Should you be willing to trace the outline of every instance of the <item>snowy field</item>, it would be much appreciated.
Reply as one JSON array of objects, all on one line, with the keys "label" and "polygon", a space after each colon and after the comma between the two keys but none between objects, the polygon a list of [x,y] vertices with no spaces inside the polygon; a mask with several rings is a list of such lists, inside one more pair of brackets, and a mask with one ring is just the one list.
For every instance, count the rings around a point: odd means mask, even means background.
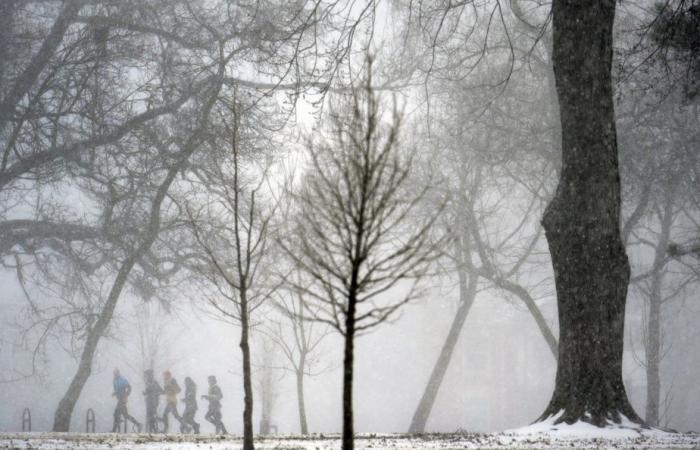
[{"label": "snowy field", "polygon": [[[537,426],[491,434],[470,433],[432,434],[413,436],[398,434],[361,434],[356,439],[356,448],[377,450],[391,449],[598,449],[700,449],[700,436],[696,434],[674,434],[651,430],[634,429],[623,426],[603,431],[586,424],[554,428],[539,424]],[[106,434],[87,434],[79,433],[61,434],[36,432],[38,433],[0,433],[0,449],[89,450],[124,450],[128,449],[187,450],[225,450],[242,448],[241,436],[184,435]],[[283,435],[256,439],[256,449],[280,449],[323,450],[340,448],[340,435],[316,435],[306,436]]]}]

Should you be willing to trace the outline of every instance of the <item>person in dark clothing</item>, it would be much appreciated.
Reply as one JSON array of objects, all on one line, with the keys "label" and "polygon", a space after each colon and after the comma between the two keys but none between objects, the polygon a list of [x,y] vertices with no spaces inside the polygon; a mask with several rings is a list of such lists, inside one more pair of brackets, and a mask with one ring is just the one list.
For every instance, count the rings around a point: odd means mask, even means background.
[{"label": "person in dark clothing", "polygon": [[177,410],[177,394],[181,392],[181,389],[175,378],[173,378],[170,371],[166,370],[163,374],[164,379],[164,383],[163,387],[166,398],[166,406],[163,412],[162,418],[164,425],[164,432],[167,432],[169,427],[169,414],[172,413],[176,420],[182,424],[182,420]]},{"label": "person in dark clothing", "polygon": [[113,429],[112,432],[118,432],[122,416],[126,420],[131,421],[136,427],[137,432],[141,432],[141,424],[132,416],[128,413],[127,402],[132,389],[129,383],[125,378],[121,376],[119,369],[115,368],[113,372],[113,394],[111,394],[117,398],[117,404],[114,413]]},{"label": "person in dark clothing", "polygon": [[157,423],[157,413],[159,398],[164,392],[161,387],[154,378],[153,371],[149,369],[144,372],[144,377],[146,386],[143,395],[145,396],[146,410],[146,426],[147,432],[152,433],[158,432]]},{"label": "person in dark clothing", "polygon": [[222,392],[216,381],[216,377],[213,375],[209,375],[208,380],[209,386],[208,395],[202,395],[202,398],[208,400],[209,403],[208,410],[205,416],[206,420],[215,425],[216,429],[216,434],[228,434],[222,421],[221,404],[221,400],[223,396]]},{"label": "person in dark clothing", "polygon": [[182,400],[185,404],[185,408],[182,416],[181,425],[181,432],[183,433],[188,432],[191,427],[195,434],[199,434],[199,424],[193,419],[198,408],[196,394],[197,387],[193,380],[189,377],[186,377],[184,382],[185,384],[185,396]]}]

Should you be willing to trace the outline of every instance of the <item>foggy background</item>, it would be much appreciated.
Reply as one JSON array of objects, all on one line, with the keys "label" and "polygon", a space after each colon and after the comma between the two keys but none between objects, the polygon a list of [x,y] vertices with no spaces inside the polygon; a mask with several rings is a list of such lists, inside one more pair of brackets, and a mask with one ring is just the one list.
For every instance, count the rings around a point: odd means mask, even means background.
[{"label": "foggy background", "polygon": [[[412,33],[405,41],[398,37],[405,15],[385,5],[375,15],[375,45],[377,78],[408,73],[408,88],[396,88],[406,112],[407,141],[423,150],[420,161],[440,175],[440,189],[450,192],[460,151],[489,168],[477,196],[483,211],[480,224],[494,246],[494,264],[511,265],[535,233],[543,210],[556,185],[558,143],[549,66],[518,59],[513,67],[496,56],[473,72],[473,85],[463,86],[460,73],[426,79],[431,52],[413,48],[422,40]],[[223,420],[230,432],[241,433],[243,397],[238,327],[214,318],[195,283],[166,290],[167,303],[157,298],[146,300],[127,287],[122,294],[107,335],[100,341],[92,373],[73,413],[71,430],[84,431],[86,409],[95,409],[98,432],[112,428],[112,370],[118,367],[133,387],[128,410],[141,422],[144,416],[142,372],[147,365],[142,343],[149,340],[157,349],[154,364],[156,379],[162,384],[162,372],[168,368],[181,386],[188,375],[198,384],[198,396],[206,392],[206,376],[216,375],[223,392]],[[547,405],[554,386],[556,362],[534,318],[518,297],[482,279],[426,427],[428,431],[497,431],[523,426],[536,420]],[[697,100],[687,102],[676,92],[659,94],[646,108],[639,107],[661,69],[640,81],[618,68],[618,87],[618,133],[623,181],[623,215],[629,219],[643,191],[654,200],[636,227],[627,247],[633,276],[648,272],[655,258],[651,246],[659,232],[659,211],[670,201],[678,202],[670,241],[683,242],[697,235],[699,219],[697,176],[699,119]],[[459,296],[455,272],[449,270],[424,280],[425,295],[402,308],[395,318],[356,341],[355,380],[355,425],[358,432],[406,432],[458,306]],[[33,431],[50,430],[55,409],[76,370],[75,350],[62,334],[47,340],[45,351],[36,354],[37,374],[24,380],[21,375],[31,373],[36,330],[23,339],[23,330],[33,319],[9,256],[0,272],[0,431],[19,431],[24,407],[31,409]],[[700,296],[697,258],[670,262],[664,292],[674,296],[662,305],[661,425],[683,431],[700,430]],[[305,379],[307,413],[310,432],[326,433],[341,431],[342,338],[331,332],[320,345],[322,373]],[[645,348],[649,286],[644,276],[630,285],[625,332],[624,380],[632,404],[643,417],[646,399]],[[274,365],[272,423],[280,434],[299,432],[294,374],[278,368],[285,364],[281,354],[266,350],[260,324],[252,332],[256,432],[260,415],[260,375],[264,364]],[[525,266],[512,278],[529,291],[553,333],[557,337],[556,303],[546,243],[540,235]],[[295,122],[284,126],[275,143],[293,140],[293,153],[303,148],[303,135],[313,131],[319,93],[310,93],[294,112]],[[52,193],[79,216],[88,216],[99,208],[69,187]],[[626,34],[641,14],[631,7],[618,13],[622,50],[631,48],[636,37]],[[6,198],[3,219],[31,212],[30,201],[13,210]],[[498,241],[513,231],[518,245],[499,247]],[[434,49],[438,66],[451,58],[446,49]],[[663,188],[679,180],[681,186],[665,198]],[[30,293],[39,304],[49,298],[38,289]],[[678,146],[690,149],[685,160],[673,153]],[[647,157],[654,162],[642,172],[637,163]],[[206,401],[199,400],[198,421],[206,409]],[[213,426],[201,420],[203,433],[213,432]],[[262,322],[270,311],[263,309],[255,321]],[[542,12],[533,6],[530,18],[541,17]],[[535,54],[543,59],[547,49],[537,47]],[[243,64],[243,75],[258,75]],[[500,83],[506,72],[511,74],[506,87]],[[261,361],[263,353],[273,354],[267,364]],[[503,42],[502,30],[490,31]],[[473,91],[484,84],[491,88]]]},{"label": "foggy background", "polygon": [[[535,420],[546,405],[554,385],[555,361],[527,311],[512,301],[488,293],[479,295],[466,323],[428,423],[429,431],[453,432],[460,429],[472,431],[496,431],[522,426]],[[455,293],[438,286],[436,294],[406,307],[398,320],[358,340],[356,371],[356,425],[359,432],[404,432],[407,428],[456,307]],[[237,329],[206,317],[195,317],[187,307],[175,306],[175,311],[163,316],[163,356],[157,368],[159,381],[163,370],[169,368],[180,383],[188,375],[198,384],[198,394],[204,391],[208,374],[216,374],[224,394],[223,405],[224,420],[230,432],[241,433],[242,394]],[[111,396],[112,368],[119,367],[134,389],[129,404],[131,414],[141,421],[144,414],[141,371],[134,325],[120,321],[123,339],[105,339],[93,373],[77,406],[72,422],[72,429],[84,430],[86,409],[95,409],[98,431],[111,431],[114,401]],[[674,381],[669,393],[673,400],[669,409],[670,424],[680,430],[697,430],[700,426],[700,388],[697,377],[700,366],[697,325],[699,317],[697,307],[692,305],[669,321],[674,335],[673,351],[664,366],[664,374]],[[44,379],[0,385],[3,406],[0,410],[0,430],[11,431],[21,430],[21,413],[26,406],[32,410],[33,430],[50,430],[54,409],[73,373],[75,365],[64,357],[50,357],[49,369]],[[324,356],[335,365],[332,370],[306,380],[306,404],[310,430],[319,433],[339,431],[341,414],[341,339],[331,334],[325,343]],[[281,434],[299,432],[293,374],[278,370],[277,396],[272,421]],[[644,372],[633,359],[628,338],[624,372],[628,393],[635,408],[643,411],[645,396]],[[20,299],[2,306],[8,315],[21,310],[21,294],[9,277],[4,280],[4,298]],[[632,328],[641,321],[637,302],[629,301],[627,336],[640,331]],[[9,367],[26,359],[9,346],[3,345],[2,367]],[[119,316],[130,317],[140,302],[132,298],[120,307]],[[555,324],[555,309],[551,300],[545,309],[548,320]],[[63,351],[54,345],[49,354],[62,355]],[[213,425],[202,423],[203,432],[213,431]],[[9,335],[12,329],[4,326],[4,334]],[[200,400],[200,415],[205,402]],[[257,407],[256,428],[260,411]]]}]

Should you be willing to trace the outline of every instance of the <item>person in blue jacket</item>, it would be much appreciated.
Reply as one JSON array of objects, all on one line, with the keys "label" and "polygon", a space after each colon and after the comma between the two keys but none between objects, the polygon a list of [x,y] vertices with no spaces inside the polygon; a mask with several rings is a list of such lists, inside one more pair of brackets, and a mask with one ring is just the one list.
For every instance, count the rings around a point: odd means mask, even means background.
[{"label": "person in blue jacket", "polygon": [[126,420],[131,421],[135,426],[138,433],[141,429],[141,424],[132,416],[128,413],[127,402],[132,389],[127,379],[121,376],[119,369],[115,368],[113,372],[113,394],[111,394],[117,398],[117,404],[114,413],[113,429],[112,432],[118,432],[122,416]]}]

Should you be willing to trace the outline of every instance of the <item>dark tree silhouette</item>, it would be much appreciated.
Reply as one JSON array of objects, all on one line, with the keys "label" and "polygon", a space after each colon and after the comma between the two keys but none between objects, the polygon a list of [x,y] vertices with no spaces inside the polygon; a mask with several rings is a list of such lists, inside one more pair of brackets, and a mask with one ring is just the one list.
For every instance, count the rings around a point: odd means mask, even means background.
[{"label": "dark tree silhouette", "polygon": [[610,421],[619,423],[622,415],[635,422],[642,422],[628,401],[622,377],[623,338],[626,297],[630,274],[630,268],[620,232],[620,184],[611,74],[615,1],[583,2],[558,0],[553,3],[553,63],[560,109],[562,140],[562,165],[557,192],[546,210],[542,221],[549,246],[555,275],[560,332],[558,364],[554,394],[541,419],[558,415],[556,422],[572,423],[581,420],[603,427]]},{"label": "dark tree silhouette", "polygon": [[312,280],[312,286],[298,284],[294,287],[304,293],[304,301],[311,306],[305,310],[313,319],[328,323],[344,336],[343,403],[342,449],[350,450],[354,447],[353,401],[353,364],[355,356],[354,340],[357,335],[384,322],[413,297],[413,291],[393,301],[382,300],[379,296],[396,286],[401,280],[418,278],[425,274],[427,267],[438,255],[438,244],[431,239],[430,230],[439,214],[426,213],[427,218],[412,218],[429,189],[427,185],[412,185],[409,177],[412,159],[401,151],[399,143],[399,115],[395,109],[390,126],[383,126],[379,102],[371,86],[371,75],[361,87],[352,89],[347,108],[333,111],[330,117],[330,137],[316,145],[309,145],[310,166],[297,199],[300,207],[291,239],[281,244],[306,279]]}]

